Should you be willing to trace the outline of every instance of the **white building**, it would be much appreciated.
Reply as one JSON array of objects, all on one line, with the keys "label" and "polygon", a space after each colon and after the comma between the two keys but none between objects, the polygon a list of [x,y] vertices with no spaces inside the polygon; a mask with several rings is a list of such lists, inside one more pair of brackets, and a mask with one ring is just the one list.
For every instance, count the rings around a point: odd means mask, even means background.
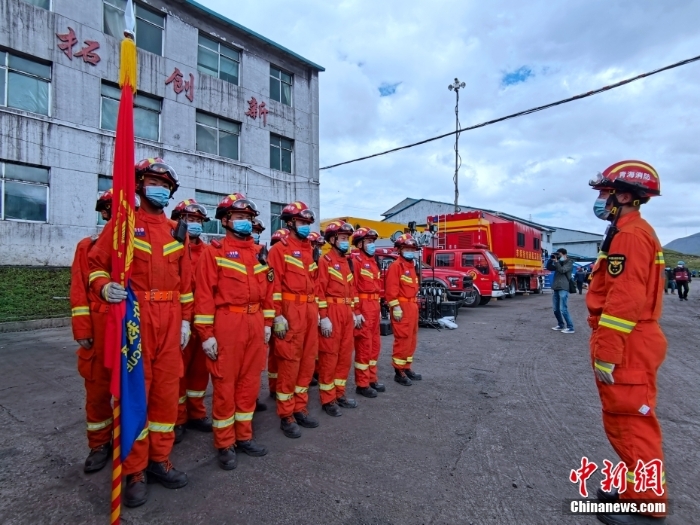
[{"label": "white building", "polygon": [[552,241],[553,249],[565,248],[570,255],[576,258],[595,260],[597,257],[604,239],[604,235],[557,227],[552,236]]},{"label": "white building", "polygon": [[[319,119],[318,74],[323,68],[262,36],[190,0],[139,0],[136,4],[139,71],[138,92],[135,102],[136,159],[161,156],[178,171],[181,185],[170,206],[192,196],[212,210],[224,195],[240,190],[257,203],[268,228],[263,237],[267,239],[279,222],[280,207],[294,200],[303,200],[319,213]],[[125,0],[1,0],[0,11],[0,265],[70,265],[77,241],[98,231],[98,218],[93,206],[99,193],[110,187],[119,92],[116,87]],[[207,223],[208,233],[219,233],[220,224]]]}]

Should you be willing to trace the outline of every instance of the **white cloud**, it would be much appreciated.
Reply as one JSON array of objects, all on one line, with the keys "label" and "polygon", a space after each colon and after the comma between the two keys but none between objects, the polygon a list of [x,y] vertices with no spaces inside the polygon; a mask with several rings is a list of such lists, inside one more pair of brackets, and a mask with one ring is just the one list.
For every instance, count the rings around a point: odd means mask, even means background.
[{"label": "white cloud", "polygon": [[[653,2],[574,0],[558,4],[543,0],[484,2],[402,0],[325,2],[320,0],[236,2],[201,0],[204,4],[327,68],[320,76],[321,124],[321,166],[327,165],[427,138],[453,129],[455,95],[446,89],[456,76],[467,84],[460,94],[461,125],[469,125],[581,93],[695,55],[700,47],[700,1]],[[605,225],[593,217],[591,207],[594,195],[586,183],[594,174],[620,159],[637,158],[651,163],[661,175],[663,195],[642,208],[664,243],[700,230],[700,188],[696,182],[700,156],[697,140],[700,117],[700,63],[694,63],[604,94],[463,134],[459,142],[463,163],[460,173],[461,202],[579,229],[602,231]],[[419,147],[321,173],[321,216],[359,215],[373,218],[407,196],[452,201],[454,163],[453,140],[449,138]],[[523,82],[504,87],[503,75],[527,68],[534,73]],[[398,83],[395,94],[381,97],[379,87]]]}]

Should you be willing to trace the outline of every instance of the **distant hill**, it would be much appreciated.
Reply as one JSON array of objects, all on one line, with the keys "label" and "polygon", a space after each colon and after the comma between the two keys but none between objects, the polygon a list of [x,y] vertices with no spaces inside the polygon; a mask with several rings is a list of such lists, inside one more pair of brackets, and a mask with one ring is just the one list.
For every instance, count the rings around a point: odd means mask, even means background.
[{"label": "distant hill", "polygon": [[700,256],[700,231],[690,236],[674,240],[663,247],[668,249],[683,253]]}]

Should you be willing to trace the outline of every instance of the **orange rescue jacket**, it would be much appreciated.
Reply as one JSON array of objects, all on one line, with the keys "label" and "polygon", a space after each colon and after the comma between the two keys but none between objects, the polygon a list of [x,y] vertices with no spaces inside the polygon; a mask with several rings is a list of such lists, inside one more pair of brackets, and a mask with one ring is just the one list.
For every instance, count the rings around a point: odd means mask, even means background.
[{"label": "orange rescue jacket", "polygon": [[354,276],[351,270],[347,257],[340,254],[335,248],[331,248],[331,250],[319,260],[319,265],[317,285],[317,293],[319,305],[319,313],[322,318],[327,318],[327,313],[328,303],[332,301],[343,300],[353,309],[357,309],[359,300],[357,299],[354,281]]},{"label": "orange rescue jacket", "polygon": [[404,300],[412,300],[416,298],[419,288],[418,278],[413,263],[400,256],[389,266],[386,274],[385,297],[389,307],[394,307]]}]

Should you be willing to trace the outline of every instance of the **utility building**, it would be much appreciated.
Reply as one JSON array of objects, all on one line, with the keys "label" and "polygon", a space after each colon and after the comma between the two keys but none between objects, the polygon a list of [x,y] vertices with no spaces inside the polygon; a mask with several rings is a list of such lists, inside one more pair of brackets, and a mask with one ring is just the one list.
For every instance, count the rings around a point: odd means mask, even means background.
[{"label": "utility building", "polygon": [[[264,239],[278,226],[281,207],[292,200],[304,200],[317,214],[319,210],[319,122],[318,75],[324,68],[191,0],[143,0],[135,3],[139,73],[135,112],[136,158],[161,157],[177,171],[181,185],[169,207],[186,198],[195,198],[212,212],[223,196],[239,190],[257,203],[267,227]],[[110,187],[119,96],[118,67],[126,0],[2,0],[0,10],[0,265],[70,265],[77,241],[100,230],[94,206],[98,194]],[[220,224],[213,220],[205,226],[206,234],[222,234]]]}]

